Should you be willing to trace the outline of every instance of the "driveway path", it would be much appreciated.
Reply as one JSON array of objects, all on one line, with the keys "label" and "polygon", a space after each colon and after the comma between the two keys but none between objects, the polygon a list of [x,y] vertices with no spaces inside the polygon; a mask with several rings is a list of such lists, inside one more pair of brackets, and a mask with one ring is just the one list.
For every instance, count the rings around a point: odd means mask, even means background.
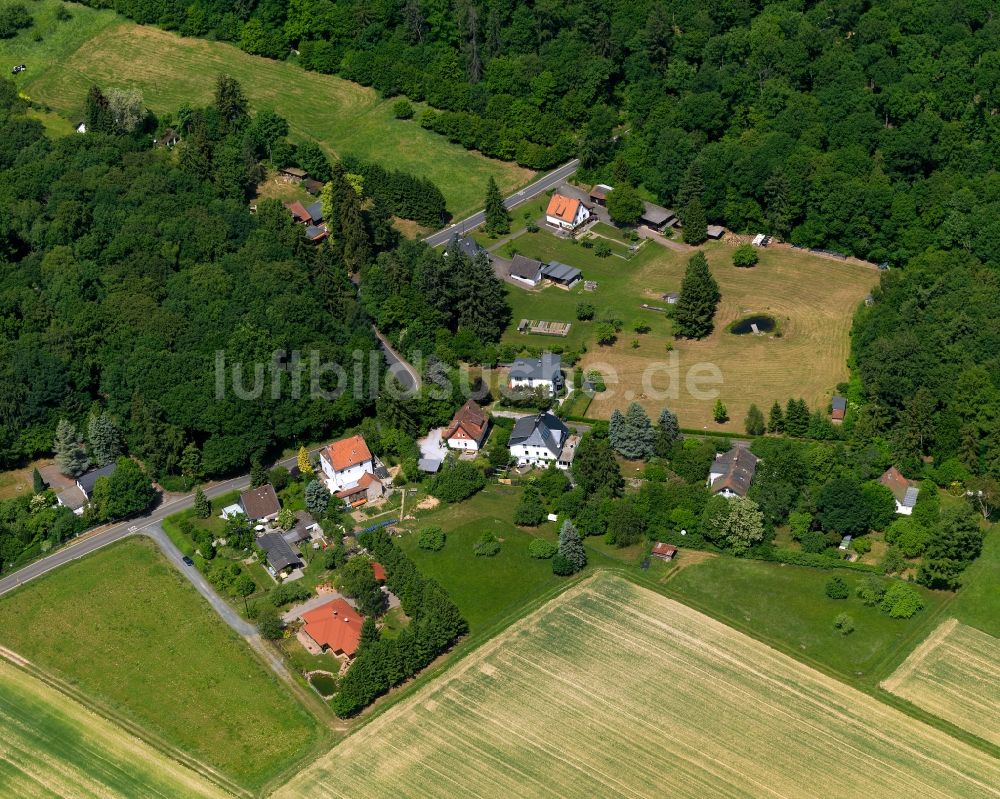
[{"label": "driveway path", "polygon": [[[578,159],[574,159],[549,173],[527,187],[511,195],[505,199],[504,204],[508,209],[512,209],[524,202],[528,201],[559,185],[575,172],[580,163]],[[484,211],[480,211],[429,236],[424,239],[432,248],[445,243],[455,234],[463,235],[482,224],[485,220]]]}]

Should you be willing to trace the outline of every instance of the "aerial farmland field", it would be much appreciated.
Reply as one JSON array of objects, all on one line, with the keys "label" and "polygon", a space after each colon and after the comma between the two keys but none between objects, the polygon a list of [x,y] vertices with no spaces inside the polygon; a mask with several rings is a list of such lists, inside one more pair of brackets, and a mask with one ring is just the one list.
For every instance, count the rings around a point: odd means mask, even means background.
[{"label": "aerial farmland field", "polygon": [[988,741],[1000,746],[1000,639],[950,618],[941,624],[881,686],[885,689]]},{"label": "aerial farmland field", "polygon": [[1000,797],[1000,763],[987,755],[684,606],[602,572],[554,600],[469,656],[436,682],[378,717],[276,793],[283,799],[317,799],[321,797],[439,796],[530,797],[658,796],[907,797]]},{"label": "aerial farmland field", "polygon": [[38,679],[0,658],[0,796],[37,799],[59,796],[75,799],[149,797],[221,797],[229,795],[177,762],[167,757]]}]

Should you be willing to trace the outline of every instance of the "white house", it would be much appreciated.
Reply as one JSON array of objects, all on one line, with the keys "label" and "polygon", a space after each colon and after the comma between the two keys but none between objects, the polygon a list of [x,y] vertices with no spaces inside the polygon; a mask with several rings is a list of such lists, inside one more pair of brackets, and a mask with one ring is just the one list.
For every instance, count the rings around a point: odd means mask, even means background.
[{"label": "white house", "polygon": [[590,212],[580,199],[568,197],[555,192],[551,198],[546,211],[546,220],[549,225],[565,230],[574,230],[590,218]]},{"label": "white house", "polygon": [[78,477],[74,485],[64,490],[57,495],[56,499],[59,504],[68,508],[78,515],[83,515],[91,498],[98,479],[111,476],[115,473],[117,466],[115,462],[99,468],[91,469]]},{"label": "white house", "polygon": [[543,264],[539,261],[517,254],[512,260],[509,267],[508,272],[510,278],[526,285],[533,287],[537,286],[542,280],[542,276]]},{"label": "white house", "polygon": [[729,498],[746,496],[756,471],[758,458],[745,447],[734,446],[728,452],[717,454],[710,470],[708,481],[712,493]]},{"label": "white house", "polygon": [[571,436],[567,427],[562,420],[547,410],[538,414],[519,418],[514,425],[509,441],[511,455],[521,467],[526,465],[545,468],[554,460],[559,468],[568,469],[575,454],[578,437]]},{"label": "white house", "polygon": [[372,455],[362,435],[355,436],[332,443],[320,451],[320,464],[328,489],[335,494],[349,488],[356,487],[364,474],[374,474],[375,467]]},{"label": "white house", "polygon": [[561,356],[545,351],[540,358],[517,358],[511,366],[508,385],[511,390],[534,390],[540,387],[545,388],[547,393],[554,396],[560,392],[563,386],[563,378],[561,370]]},{"label": "white house", "polygon": [[449,448],[475,452],[480,449],[488,433],[490,425],[490,418],[474,400],[470,399],[456,412],[451,423],[444,433],[442,437]]},{"label": "white house", "polygon": [[904,477],[896,467],[892,466],[879,478],[879,482],[893,493],[896,504],[896,513],[907,516],[912,515],[919,493],[919,487]]}]

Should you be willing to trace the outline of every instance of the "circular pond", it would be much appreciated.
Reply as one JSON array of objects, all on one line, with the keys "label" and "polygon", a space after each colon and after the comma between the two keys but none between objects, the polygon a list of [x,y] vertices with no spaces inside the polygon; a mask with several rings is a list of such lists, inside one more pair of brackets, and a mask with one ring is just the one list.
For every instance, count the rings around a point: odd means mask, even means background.
[{"label": "circular pond", "polygon": [[777,323],[773,317],[765,315],[754,315],[739,320],[733,323],[730,327],[730,332],[737,335],[742,335],[754,333],[768,333],[772,332],[776,329]]}]

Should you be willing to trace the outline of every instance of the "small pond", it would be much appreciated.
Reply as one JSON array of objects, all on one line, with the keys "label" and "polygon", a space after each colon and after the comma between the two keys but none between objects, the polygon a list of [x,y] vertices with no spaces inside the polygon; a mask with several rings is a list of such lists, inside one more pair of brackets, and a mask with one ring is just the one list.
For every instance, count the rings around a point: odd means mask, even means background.
[{"label": "small pond", "polygon": [[309,681],[314,688],[324,697],[331,695],[335,692],[337,685],[336,679],[332,675],[323,673],[314,673],[309,676]]},{"label": "small pond", "polygon": [[753,333],[755,325],[758,333],[769,333],[774,331],[776,327],[776,322],[774,318],[766,315],[754,315],[739,320],[733,323],[730,327],[730,332],[737,335],[743,335]]}]

